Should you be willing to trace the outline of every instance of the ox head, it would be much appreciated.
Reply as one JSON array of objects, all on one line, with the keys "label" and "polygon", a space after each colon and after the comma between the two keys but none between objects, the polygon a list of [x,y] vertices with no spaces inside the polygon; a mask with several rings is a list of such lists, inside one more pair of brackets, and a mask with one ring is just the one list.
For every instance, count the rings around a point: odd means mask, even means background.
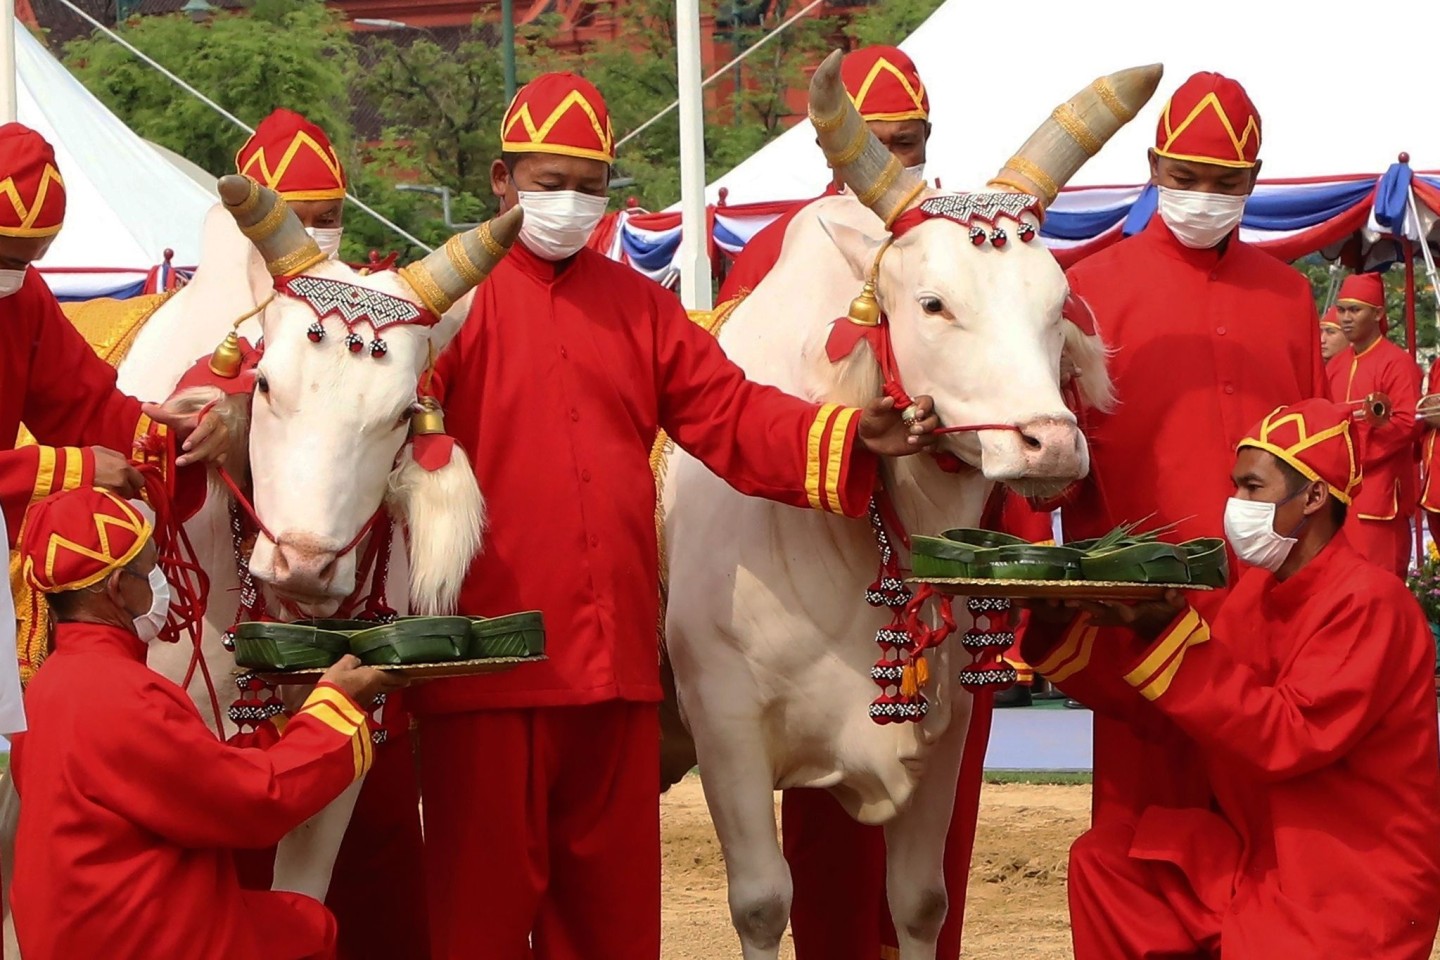
[{"label": "ox head", "polygon": [[329,615],[356,589],[358,549],[353,546],[389,499],[409,528],[411,608],[430,613],[452,607],[466,568],[477,551],[484,509],[464,452],[455,447],[438,469],[426,470],[415,463],[408,441],[422,378],[465,319],[472,292],[514,242],[523,216],[518,209],[448,241],[444,248],[399,271],[363,274],[324,256],[280,197],[246,177],[228,176],[218,182],[222,201],[276,278],[275,296],[262,305],[263,356],[257,370],[249,441],[254,510],[263,527],[251,558],[251,572],[311,615]]},{"label": "ox head", "polygon": [[[1100,338],[1069,319],[1089,312],[1070,299],[1064,271],[1038,240],[1040,218],[1063,184],[1151,97],[1161,77],[1159,65],[1128,70],[1098,80],[1056,110],[980,194],[940,194],[909,173],[868,130],[841,86],[837,51],[816,70],[810,89],[810,115],[827,158],[852,193],[884,222],[880,231],[870,221],[834,222],[821,213],[821,226],[845,257],[857,279],[870,281],[887,319],[897,372],[910,395],[931,394],[943,425],[1008,424],[1017,428],[948,434],[943,443],[991,480],[1005,481],[1027,495],[1052,493],[1088,472],[1089,450],[1061,391],[1062,370],[1076,369],[1079,392],[1092,406],[1108,407],[1111,395]],[[858,401],[876,395],[880,375],[872,353],[862,348],[828,371],[837,392]],[[851,317],[866,313],[863,293]]]}]

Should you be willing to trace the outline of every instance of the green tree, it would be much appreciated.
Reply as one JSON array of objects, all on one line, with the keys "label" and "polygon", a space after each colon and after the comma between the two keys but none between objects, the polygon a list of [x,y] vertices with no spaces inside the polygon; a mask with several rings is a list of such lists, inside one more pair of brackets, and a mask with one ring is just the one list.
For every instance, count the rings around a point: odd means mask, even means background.
[{"label": "green tree", "polygon": [[885,0],[885,2],[871,4],[864,13],[852,20],[845,32],[857,45],[897,45],[923,23],[941,4],[944,0]]},{"label": "green tree", "polygon": [[[124,38],[252,127],[277,106],[298,107],[332,136],[343,159],[352,161],[347,80],[355,54],[341,18],[320,0],[258,0],[248,12],[217,14],[210,23],[199,25],[180,15],[133,17],[117,28]],[[233,170],[233,158],[247,135],[202,102],[179,91],[173,82],[106,37],[98,35],[73,41],[65,47],[64,60],[75,75],[136,132],[183,155],[209,171],[219,174]]]}]

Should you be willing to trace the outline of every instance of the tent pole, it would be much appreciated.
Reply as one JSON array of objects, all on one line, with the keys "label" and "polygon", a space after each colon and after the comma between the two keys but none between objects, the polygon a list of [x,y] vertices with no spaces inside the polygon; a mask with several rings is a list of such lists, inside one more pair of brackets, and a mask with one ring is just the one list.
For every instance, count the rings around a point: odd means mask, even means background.
[{"label": "tent pole", "polygon": [[678,257],[683,305],[690,310],[710,310],[713,305],[713,296],[705,195],[705,161],[701,75],[700,22],[698,0],[678,0],[676,8],[677,56],[680,119],[680,161],[682,204],[682,236]]},{"label": "tent pole", "polygon": [[3,56],[3,68],[0,68],[0,122],[8,123],[18,121],[17,95],[17,75],[15,33],[16,26],[15,11],[15,0],[0,0],[0,56]]}]

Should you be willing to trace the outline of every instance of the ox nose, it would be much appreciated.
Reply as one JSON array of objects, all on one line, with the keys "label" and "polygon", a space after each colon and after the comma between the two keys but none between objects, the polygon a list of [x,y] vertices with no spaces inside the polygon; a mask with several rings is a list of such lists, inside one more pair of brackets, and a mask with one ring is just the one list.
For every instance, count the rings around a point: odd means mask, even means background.
[{"label": "ox nose", "polygon": [[289,542],[282,537],[276,547],[273,572],[276,586],[294,593],[321,595],[328,593],[337,573],[338,557],[334,550],[321,549],[301,543]]},{"label": "ox nose", "polygon": [[1040,418],[1020,425],[1021,446],[1025,464],[1025,476],[1035,478],[1077,479],[1082,474],[1081,434],[1073,422],[1059,418]]}]

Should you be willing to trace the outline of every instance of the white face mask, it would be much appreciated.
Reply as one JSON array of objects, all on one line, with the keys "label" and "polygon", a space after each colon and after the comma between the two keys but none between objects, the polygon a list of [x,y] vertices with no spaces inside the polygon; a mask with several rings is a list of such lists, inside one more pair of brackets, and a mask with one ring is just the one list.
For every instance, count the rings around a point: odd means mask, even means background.
[{"label": "white face mask", "polygon": [[11,296],[21,289],[26,275],[26,270],[2,269],[0,273],[0,299]]},{"label": "white face mask", "polygon": [[554,261],[563,260],[573,255],[584,246],[605,212],[609,199],[571,191],[518,191],[519,204],[524,210],[524,218],[519,237],[529,250],[543,259]]},{"label": "white face mask", "polygon": [[1261,501],[1244,500],[1232,497],[1227,502],[1224,518],[1225,536],[1239,559],[1248,564],[1272,572],[1280,568],[1297,542],[1296,538],[1279,535],[1274,528],[1274,518],[1279,504]]},{"label": "white face mask", "polygon": [[147,612],[132,619],[136,634],[142,642],[149,643],[157,639],[167,620],[171,602],[171,588],[159,566],[155,565],[151,570],[147,578],[152,594],[151,606]]},{"label": "white face mask", "polygon": [[307,227],[306,231],[316,242],[320,249],[328,258],[333,259],[337,256],[339,251],[343,232],[343,228],[323,228]]},{"label": "white face mask", "polygon": [[1159,186],[1158,210],[1162,219],[1182,245],[1195,249],[1210,249],[1221,243],[1240,222],[1247,197],[1175,189]]}]

